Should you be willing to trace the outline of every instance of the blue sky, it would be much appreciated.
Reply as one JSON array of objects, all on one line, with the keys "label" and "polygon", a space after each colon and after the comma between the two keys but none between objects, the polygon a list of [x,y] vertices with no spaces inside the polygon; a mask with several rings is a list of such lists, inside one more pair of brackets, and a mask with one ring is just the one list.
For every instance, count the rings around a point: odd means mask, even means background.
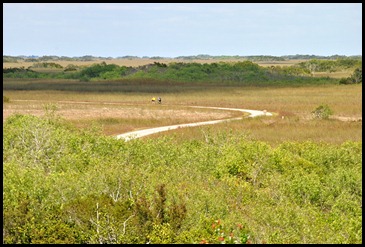
[{"label": "blue sky", "polygon": [[220,3],[3,3],[3,55],[36,55],[40,56],[51,55],[72,57],[89,55],[107,57],[132,56],[151,56],[172,57],[204,54],[211,55],[238,55],[242,56],[261,55],[283,56],[296,54],[329,56],[334,55],[362,55],[362,3]]}]

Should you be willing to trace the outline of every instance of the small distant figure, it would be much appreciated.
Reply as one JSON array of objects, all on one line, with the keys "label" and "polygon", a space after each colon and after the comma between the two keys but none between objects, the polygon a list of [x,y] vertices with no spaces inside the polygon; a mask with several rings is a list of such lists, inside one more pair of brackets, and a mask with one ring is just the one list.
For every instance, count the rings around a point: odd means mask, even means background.
[{"label": "small distant figure", "polygon": [[155,103],[155,99],[156,101],[155,97],[152,97],[152,103]]},{"label": "small distant figure", "polygon": [[158,103],[161,104],[161,100],[162,100],[159,96],[158,98]]}]

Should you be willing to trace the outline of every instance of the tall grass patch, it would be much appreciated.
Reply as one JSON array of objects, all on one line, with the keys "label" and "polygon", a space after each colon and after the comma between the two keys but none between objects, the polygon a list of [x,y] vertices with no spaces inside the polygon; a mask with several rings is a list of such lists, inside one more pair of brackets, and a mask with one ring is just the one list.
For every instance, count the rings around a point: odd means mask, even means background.
[{"label": "tall grass patch", "polygon": [[[241,122],[233,122],[229,123],[230,128],[239,131],[251,131],[256,138],[265,140],[275,143],[285,140],[303,140],[307,139],[328,141],[337,143],[347,140],[361,140],[362,134],[362,122],[318,121],[313,121],[312,110],[322,104],[327,104],[333,111],[333,116],[329,119],[338,117],[361,118],[362,114],[362,85],[334,85],[328,86],[276,88],[236,87],[212,87],[205,90],[156,94],[152,93],[85,92],[43,91],[21,91],[3,90],[4,95],[12,99],[10,103],[4,104],[3,109],[4,117],[12,112],[29,113],[36,111],[41,115],[43,104],[57,102],[60,107],[57,113],[74,121],[79,122],[79,126],[87,127],[88,121],[92,119],[101,119],[97,124],[102,125],[104,133],[112,135],[143,128],[201,121],[240,116],[240,112],[229,112],[207,109],[190,108],[186,106],[203,106],[226,107],[261,110],[275,113],[277,117],[255,119],[246,119]],[[151,105],[152,96],[162,96],[162,105]],[[115,118],[114,123],[101,122],[103,118]],[[188,133],[194,130],[176,130],[177,132],[184,131]],[[190,134],[185,134],[186,138],[190,138]],[[219,124],[217,129],[225,125]]]}]

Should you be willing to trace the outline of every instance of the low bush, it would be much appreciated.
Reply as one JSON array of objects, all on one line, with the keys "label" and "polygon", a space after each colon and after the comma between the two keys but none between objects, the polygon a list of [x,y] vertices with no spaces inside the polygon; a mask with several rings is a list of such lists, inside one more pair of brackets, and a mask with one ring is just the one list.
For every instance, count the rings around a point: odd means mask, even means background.
[{"label": "low bush", "polygon": [[57,118],[51,118],[54,107],[50,105],[45,108],[51,113],[42,118],[25,115],[14,115],[7,118],[3,127],[3,243],[116,243],[121,244],[148,243],[352,243],[362,244],[362,142],[348,142],[338,145],[308,142],[300,143],[286,142],[274,148],[262,142],[247,140],[245,136],[222,131],[216,134],[206,133],[206,140],[180,141],[165,137],[154,139],[124,141],[102,135],[91,130],[78,130]]},{"label": "low bush", "polygon": [[327,105],[323,104],[319,106],[314,110],[312,111],[313,117],[317,119],[329,119],[330,116],[333,115],[333,110]]},{"label": "low bush", "polygon": [[3,103],[9,103],[10,101],[9,97],[8,97],[4,95],[3,96]]}]

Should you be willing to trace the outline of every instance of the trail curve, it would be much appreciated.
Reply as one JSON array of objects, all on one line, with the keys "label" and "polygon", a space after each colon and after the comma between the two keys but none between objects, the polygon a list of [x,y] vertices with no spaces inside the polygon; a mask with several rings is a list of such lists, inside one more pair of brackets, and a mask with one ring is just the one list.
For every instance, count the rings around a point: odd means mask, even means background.
[{"label": "trail curve", "polygon": [[[241,119],[241,117],[238,117],[234,118],[216,120],[199,122],[193,123],[181,124],[166,126],[152,128],[128,132],[114,136],[118,139],[123,139],[127,141],[134,139],[161,132],[175,129],[189,127],[194,127],[203,125],[207,125],[214,124],[222,122]],[[265,111],[244,109],[234,108],[211,107],[197,106],[191,106],[189,107],[196,108],[204,108],[224,110],[237,111],[246,112],[250,114],[248,117],[267,116],[272,116],[272,113],[267,112]]]}]

